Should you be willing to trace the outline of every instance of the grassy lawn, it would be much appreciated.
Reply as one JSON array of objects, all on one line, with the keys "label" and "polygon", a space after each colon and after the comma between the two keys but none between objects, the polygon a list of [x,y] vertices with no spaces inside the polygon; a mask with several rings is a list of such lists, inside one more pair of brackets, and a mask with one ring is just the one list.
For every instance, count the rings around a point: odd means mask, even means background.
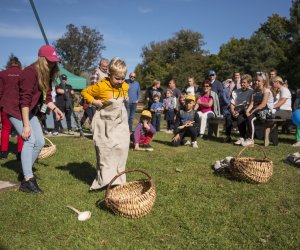
[{"label": "grassy lawn", "polygon": [[[280,135],[279,146],[266,148],[268,157],[274,161],[274,173],[269,183],[261,185],[250,184],[233,180],[225,175],[216,175],[210,165],[227,156],[235,156],[240,152],[241,147],[214,141],[205,141],[198,138],[199,150],[188,147],[173,148],[169,146],[171,135],[160,132],[155,136],[152,146],[156,149],[152,152],[130,152],[126,169],[143,168],[153,177],[157,191],[157,198],[153,210],[145,217],[133,220],[117,217],[99,205],[106,192],[88,193],[88,188],[95,176],[95,156],[93,142],[90,138],[56,137],[52,139],[59,149],[55,156],[41,161],[35,165],[35,173],[38,177],[40,186],[45,192],[41,195],[31,195],[14,190],[0,191],[0,249],[167,249],[286,249],[300,249],[299,227],[300,223],[300,169],[282,162],[289,153],[299,151],[290,145],[294,140],[294,135]],[[7,160],[1,162],[0,179],[15,181],[20,171],[20,166],[11,153]],[[82,211],[89,210],[93,213],[91,219],[85,222],[79,222],[75,213],[68,209],[65,205],[71,205]],[[254,148],[245,150],[244,156],[262,157],[262,152]],[[143,174],[134,173],[126,175],[129,181],[141,178]],[[181,168],[183,172],[177,172],[175,168]],[[262,141],[257,142],[262,145]]]}]

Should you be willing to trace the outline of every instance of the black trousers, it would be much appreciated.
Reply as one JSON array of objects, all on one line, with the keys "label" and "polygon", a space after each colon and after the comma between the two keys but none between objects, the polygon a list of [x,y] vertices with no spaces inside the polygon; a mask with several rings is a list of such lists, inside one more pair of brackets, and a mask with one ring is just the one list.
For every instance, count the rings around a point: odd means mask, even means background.
[{"label": "black trousers", "polygon": [[238,117],[234,117],[230,114],[226,115],[225,118],[225,134],[226,136],[230,136],[231,135],[231,131],[233,126],[233,122],[236,121],[237,123],[238,129],[241,137],[245,139],[246,139],[246,133],[247,121],[247,117],[245,113],[243,112],[241,113],[240,113]]},{"label": "black trousers", "polygon": [[186,127],[179,132],[180,139],[177,141],[172,141],[172,145],[174,146],[178,146],[184,144],[185,141],[184,140],[185,137],[190,137],[192,142],[196,141],[197,139],[197,135],[199,131],[199,127],[196,127],[192,126],[190,127]]},{"label": "black trousers", "polygon": [[84,113],[82,117],[80,123],[82,127],[88,117],[91,123],[96,110],[96,107],[92,106],[87,108],[84,111]]},{"label": "black trousers", "polygon": [[[58,105],[58,107],[65,115],[67,126],[68,130],[71,130],[72,128],[71,124],[71,120],[72,110],[68,108],[64,107],[59,107]],[[56,118],[54,121],[55,129],[55,131],[59,131],[60,127],[61,129],[62,127],[61,121],[56,121]]]}]

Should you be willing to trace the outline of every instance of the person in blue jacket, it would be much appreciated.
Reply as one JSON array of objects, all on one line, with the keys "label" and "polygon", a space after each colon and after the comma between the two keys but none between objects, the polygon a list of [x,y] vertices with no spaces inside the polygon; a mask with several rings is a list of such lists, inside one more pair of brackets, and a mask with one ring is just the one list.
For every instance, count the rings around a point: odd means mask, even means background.
[{"label": "person in blue jacket", "polygon": [[131,72],[129,76],[129,79],[125,81],[129,84],[128,97],[129,95],[129,101],[126,103],[125,104],[127,110],[128,116],[128,120],[129,130],[132,131],[133,122],[134,120],[137,106],[140,96],[140,86],[139,82],[135,80],[136,76],[137,75],[133,72]]}]

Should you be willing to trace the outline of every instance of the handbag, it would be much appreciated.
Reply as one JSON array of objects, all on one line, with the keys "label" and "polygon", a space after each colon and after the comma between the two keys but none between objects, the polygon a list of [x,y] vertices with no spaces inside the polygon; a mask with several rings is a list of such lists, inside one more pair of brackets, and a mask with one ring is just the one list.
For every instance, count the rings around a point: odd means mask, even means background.
[{"label": "handbag", "polygon": [[271,119],[272,117],[271,111],[267,108],[263,110],[261,110],[255,113],[256,118],[260,120],[263,119]]}]

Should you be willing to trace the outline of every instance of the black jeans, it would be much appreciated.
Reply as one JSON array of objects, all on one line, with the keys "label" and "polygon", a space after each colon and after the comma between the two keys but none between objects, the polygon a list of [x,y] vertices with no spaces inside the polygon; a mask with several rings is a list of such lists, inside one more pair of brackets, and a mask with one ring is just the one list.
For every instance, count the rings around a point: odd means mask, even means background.
[{"label": "black jeans", "polygon": [[[71,120],[72,110],[68,108],[68,109],[65,107],[57,107],[63,112],[64,112],[66,120],[68,130],[71,130],[72,128],[71,124]],[[56,118],[54,122],[55,127],[55,131],[59,132],[59,128],[63,128],[62,127],[61,121],[56,121]]]},{"label": "black jeans", "polygon": [[82,127],[88,117],[91,123],[96,110],[96,107],[94,106],[90,106],[92,107],[87,107],[84,111],[84,113],[82,117],[80,123]]},{"label": "black jeans", "polygon": [[191,137],[191,141],[193,142],[197,140],[197,135],[199,131],[199,127],[196,127],[192,126],[190,127],[186,127],[179,132],[180,139],[177,141],[172,141],[172,145],[175,146],[179,146],[180,144],[184,144],[185,141],[184,140],[185,137]]},{"label": "black jeans", "polygon": [[238,117],[234,117],[230,114],[226,115],[225,118],[225,134],[226,136],[230,136],[231,135],[231,131],[233,126],[233,122],[236,121],[237,123],[238,129],[241,137],[245,139],[246,139],[246,133],[247,121],[247,117],[245,113],[246,112],[241,112]]}]

